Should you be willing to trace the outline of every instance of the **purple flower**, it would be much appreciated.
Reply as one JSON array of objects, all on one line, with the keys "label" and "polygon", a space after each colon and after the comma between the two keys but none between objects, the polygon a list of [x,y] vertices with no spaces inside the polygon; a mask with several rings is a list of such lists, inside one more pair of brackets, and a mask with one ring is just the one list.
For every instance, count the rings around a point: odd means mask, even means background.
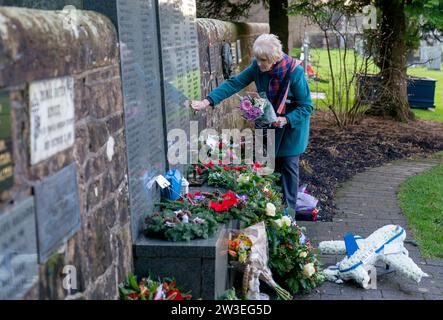
[{"label": "purple flower", "polygon": [[254,121],[263,114],[263,112],[261,108],[254,105],[254,100],[246,96],[241,101],[240,105],[240,109],[244,118],[249,121]]},{"label": "purple flower", "polygon": [[245,202],[248,200],[248,196],[246,195],[236,195],[237,199],[241,200]]}]

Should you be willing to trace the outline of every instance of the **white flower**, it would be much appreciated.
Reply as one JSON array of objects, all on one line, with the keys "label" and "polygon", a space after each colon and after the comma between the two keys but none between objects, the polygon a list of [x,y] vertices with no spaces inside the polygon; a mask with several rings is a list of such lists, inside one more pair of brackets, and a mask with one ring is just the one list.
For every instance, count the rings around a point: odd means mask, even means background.
[{"label": "white flower", "polygon": [[316,273],[315,268],[313,263],[309,263],[304,266],[303,271],[304,277],[305,275],[308,279],[309,278],[314,274]]},{"label": "white flower", "polygon": [[282,218],[282,223],[288,227],[291,226],[292,222],[290,218],[291,217],[285,216],[283,217]]},{"label": "white flower", "polygon": [[266,215],[272,217],[274,217],[276,213],[276,209],[275,205],[271,203],[267,203],[266,208]]},{"label": "white flower", "polygon": [[237,183],[241,184],[245,184],[245,183],[249,182],[250,177],[246,174],[240,174],[238,178],[237,179]]},{"label": "white flower", "polygon": [[308,252],[302,251],[304,252],[300,252],[299,257],[302,258],[306,258],[308,254],[306,253]]},{"label": "white flower", "polygon": [[281,219],[278,219],[273,221],[281,228],[283,224]]}]

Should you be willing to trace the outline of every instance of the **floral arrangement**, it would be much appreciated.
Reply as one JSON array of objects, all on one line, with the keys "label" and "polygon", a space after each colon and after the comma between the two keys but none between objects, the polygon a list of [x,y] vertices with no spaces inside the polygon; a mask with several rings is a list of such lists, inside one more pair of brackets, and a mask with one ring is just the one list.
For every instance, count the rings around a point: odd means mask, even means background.
[{"label": "floral arrangement", "polygon": [[243,118],[248,121],[255,122],[256,125],[262,126],[266,126],[276,121],[277,117],[273,107],[269,100],[261,97],[257,94],[256,96],[249,95],[240,97],[240,110]]},{"label": "floral arrangement", "polygon": [[118,286],[120,299],[123,300],[189,300],[193,297],[188,293],[182,293],[180,289],[177,288],[175,280],[169,278],[165,278],[162,280],[156,281],[151,279],[151,277],[141,279],[141,281],[137,282],[137,277],[131,273],[126,276],[124,281]]},{"label": "floral arrangement", "polygon": [[[340,283],[347,280],[353,279],[364,288],[369,288],[370,277],[368,273],[368,269],[379,261],[381,261],[394,268],[399,275],[419,283],[423,277],[429,276],[419,268],[409,256],[408,252],[404,245],[406,234],[405,230],[399,225],[387,225],[378,229],[366,238],[355,236],[353,237],[356,244],[355,250],[350,256],[346,256],[334,266],[330,267],[323,272],[329,281]],[[319,248],[322,253],[337,254],[347,254],[347,250],[345,241],[324,241],[319,244]]]},{"label": "floral arrangement", "polygon": [[165,209],[160,212],[157,212],[146,218],[146,224],[145,235],[149,237],[165,239],[172,241],[187,241],[198,238],[203,238],[205,239],[214,234],[218,228],[218,223],[212,215],[203,211],[195,211],[178,209],[174,210],[169,209]]},{"label": "floral arrangement", "polygon": [[237,194],[229,190],[226,194],[221,194],[218,190],[214,192],[198,192],[186,194],[184,199],[182,199],[175,201],[165,201],[157,205],[163,210],[177,211],[178,210],[190,211],[194,214],[202,214],[208,216],[210,216],[218,222],[224,224],[228,223],[233,219],[237,219],[245,211],[249,212],[246,207],[247,196]]},{"label": "floral arrangement", "polygon": [[239,261],[241,263],[245,263],[247,259],[252,246],[252,240],[244,233],[239,233],[234,239],[230,240],[229,239],[228,249],[229,247],[228,252],[231,257],[235,260]]},{"label": "floral arrangement", "polygon": [[249,95],[241,97],[240,104],[240,110],[242,114],[243,117],[248,121],[254,121],[262,116],[264,112],[264,108],[266,104],[266,99],[260,98],[253,98],[252,96]]},{"label": "floral arrangement", "polygon": [[284,216],[267,224],[270,261],[269,265],[272,271],[281,278],[285,280],[286,286],[292,294],[303,293],[308,293],[325,281],[325,279],[320,269],[321,265],[316,255],[313,251],[309,240],[306,241],[303,234],[303,229],[294,223],[289,216]]},{"label": "floral arrangement", "polygon": [[288,291],[284,289],[274,281],[272,273],[269,267],[268,243],[265,223],[263,221],[245,229],[239,236],[241,237],[239,247],[244,244],[245,248],[243,250],[245,257],[242,261],[238,261],[242,267],[244,265],[243,288],[243,294],[247,299],[254,300],[260,300],[262,296],[260,292],[260,287],[259,278],[266,282],[269,286],[275,290],[279,298],[285,300],[291,300],[292,296]]}]

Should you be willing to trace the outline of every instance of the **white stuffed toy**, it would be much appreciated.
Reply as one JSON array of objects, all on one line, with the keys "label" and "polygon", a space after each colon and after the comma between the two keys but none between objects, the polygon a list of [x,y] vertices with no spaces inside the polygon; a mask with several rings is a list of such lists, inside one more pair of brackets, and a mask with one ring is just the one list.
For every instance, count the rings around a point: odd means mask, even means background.
[{"label": "white stuffed toy", "polygon": [[334,266],[325,269],[323,273],[328,280],[338,283],[353,279],[365,289],[369,288],[370,277],[368,273],[369,269],[374,268],[376,261],[382,261],[394,269],[401,275],[420,283],[422,277],[429,276],[419,268],[409,256],[409,254],[403,243],[406,237],[406,232],[401,226],[395,225],[387,225],[373,232],[367,239],[349,234],[345,236],[345,241],[324,241],[319,244],[320,251],[324,254],[348,254],[345,258]]}]

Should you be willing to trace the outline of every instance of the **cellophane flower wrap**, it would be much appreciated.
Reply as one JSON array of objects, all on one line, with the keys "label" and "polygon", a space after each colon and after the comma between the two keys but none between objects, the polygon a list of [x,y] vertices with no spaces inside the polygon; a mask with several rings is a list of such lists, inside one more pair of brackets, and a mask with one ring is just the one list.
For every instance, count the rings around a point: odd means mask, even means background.
[{"label": "cellophane flower wrap", "polygon": [[240,103],[240,110],[244,119],[251,122],[255,122],[256,125],[264,127],[269,125],[277,120],[277,117],[273,107],[269,100],[263,97],[253,97],[250,95],[241,97]]}]

